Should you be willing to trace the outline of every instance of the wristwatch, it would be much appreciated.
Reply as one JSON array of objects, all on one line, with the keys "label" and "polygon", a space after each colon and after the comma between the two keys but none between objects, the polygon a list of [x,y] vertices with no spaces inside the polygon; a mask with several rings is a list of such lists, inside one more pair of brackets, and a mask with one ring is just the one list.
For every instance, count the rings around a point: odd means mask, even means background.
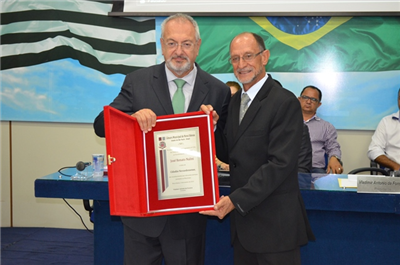
[{"label": "wristwatch", "polygon": [[400,170],[395,170],[392,172],[392,176],[395,177],[400,177]]},{"label": "wristwatch", "polygon": [[343,164],[341,160],[338,156],[334,155],[331,157],[335,157],[339,162],[343,167]]}]

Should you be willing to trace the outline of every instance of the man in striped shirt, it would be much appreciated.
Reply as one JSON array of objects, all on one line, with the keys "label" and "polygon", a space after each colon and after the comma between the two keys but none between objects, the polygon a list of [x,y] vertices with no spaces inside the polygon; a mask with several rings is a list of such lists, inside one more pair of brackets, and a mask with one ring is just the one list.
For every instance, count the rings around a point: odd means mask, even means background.
[{"label": "man in striped shirt", "polygon": [[314,86],[309,85],[304,88],[301,93],[299,99],[301,106],[304,122],[308,126],[309,130],[313,156],[312,159],[312,173],[330,173],[339,174],[343,173],[343,169],[341,159],[341,152],[339,143],[337,141],[337,134],[336,130],[332,124],[320,118],[316,115],[316,111],[321,105],[322,94],[321,90]]}]

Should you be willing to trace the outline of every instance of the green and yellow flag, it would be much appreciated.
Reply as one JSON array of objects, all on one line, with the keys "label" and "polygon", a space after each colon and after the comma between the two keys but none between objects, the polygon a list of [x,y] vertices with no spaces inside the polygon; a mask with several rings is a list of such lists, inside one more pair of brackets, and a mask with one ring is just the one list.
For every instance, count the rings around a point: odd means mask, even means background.
[{"label": "green and yellow flag", "polygon": [[202,40],[202,46],[197,61],[203,70],[213,73],[232,73],[232,68],[228,61],[229,57],[229,44],[233,37],[242,32],[253,32],[262,36],[271,55],[267,68],[268,72],[322,72],[326,71],[341,72],[367,72],[400,70],[400,17],[199,17],[195,19],[199,24]]}]

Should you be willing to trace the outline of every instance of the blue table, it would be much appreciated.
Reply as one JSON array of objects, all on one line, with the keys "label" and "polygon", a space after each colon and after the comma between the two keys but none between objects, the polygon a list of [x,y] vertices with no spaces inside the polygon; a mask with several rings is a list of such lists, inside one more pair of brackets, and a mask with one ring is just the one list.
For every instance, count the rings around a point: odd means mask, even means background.
[{"label": "blue table", "polygon": [[[311,225],[317,240],[301,248],[303,264],[353,264],[400,264],[400,195],[376,194],[358,194],[355,189],[341,189],[338,185],[338,178],[347,178],[348,175],[299,174],[299,183]],[[95,264],[122,264],[123,256],[123,228],[119,217],[109,216],[108,191],[108,181],[106,177],[100,180],[94,180],[80,181],[61,176],[58,172],[35,180],[35,197],[80,199],[93,200],[94,236],[94,258]],[[207,226],[206,257],[206,264],[233,264],[232,249],[230,245],[229,217],[222,220],[210,217]],[[228,195],[230,190],[228,186],[220,186],[220,195]]]}]

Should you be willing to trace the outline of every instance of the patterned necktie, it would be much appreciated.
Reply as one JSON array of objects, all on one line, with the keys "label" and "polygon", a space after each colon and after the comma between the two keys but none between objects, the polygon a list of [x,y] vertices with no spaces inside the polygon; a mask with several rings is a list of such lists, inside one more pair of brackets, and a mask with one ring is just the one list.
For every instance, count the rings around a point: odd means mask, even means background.
[{"label": "patterned necktie", "polygon": [[250,99],[246,93],[245,92],[242,96],[241,100],[239,116],[239,125],[241,122],[243,117],[247,110],[249,101],[250,101]]},{"label": "patterned necktie", "polygon": [[185,97],[182,89],[186,81],[182,79],[177,79],[173,80],[177,86],[177,89],[173,96],[172,103],[174,111],[175,114],[184,113],[185,101]]}]

